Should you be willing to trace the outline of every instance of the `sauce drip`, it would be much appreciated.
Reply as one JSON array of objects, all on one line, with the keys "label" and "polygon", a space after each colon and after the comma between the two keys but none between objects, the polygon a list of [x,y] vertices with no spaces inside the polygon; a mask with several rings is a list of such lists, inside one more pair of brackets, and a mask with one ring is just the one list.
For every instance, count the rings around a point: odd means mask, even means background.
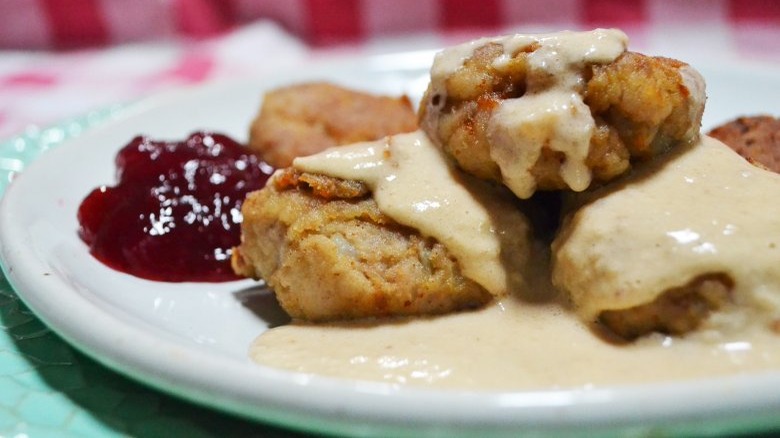
[{"label": "sauce drip", "polygon": [[528,247],[529,226],[525,217],[517,208],[512,199],[503,196],[488,184],[457,172],[424,133],[419,131],[391,136],[376,141],[336,147],[311,156],[296,158],[292,166],[300,170],[365,182],[369,187],[381,211],[400,223],[412,227],[444,244],[458,261],[464,275],[478,283],[495,296],[502,296],[515,289],[523,289],[522,271],[531,254]]},{"label": "sauce drip", "polygon": [[[449,83],[456,72],[464,66],[466,61],[475,56],[476,50],[488,44],[500,44],[503,53],[492,61],[491,67],[496,74],[502,74],[519,53],[526,54],[527,64],[524,81],[525,91],[521,97],[502,99],[490,114],[487,123],[487,141],[491,158],[499,167],[503,183],[520,198],[528,199],[537,191],[536,178],[533,174],[534,165],[539,161],[545,148],[560,153],[564,159],[559,171],[560,176],[568,187],[579,192],[589,187],[592,177],[591,171],[586,162],[596,126],[591,110],[583,101],[589,65],[611,63],[627,50],[628,37],[618,29],[597,29],[589,32],[561,32],[531,35],[518,34],[495,38],[484,38],[446,49],[436,55],[431,71],[431,95],[446,98]],[[432,100],[426,103],[425,117],[422,124],[427,132],[437,132],[441,111],[449,111],[446,106],[434,104]],[[692,73],[693,85],[699,84]]]},{"label": "sauce drip", "polygon": [[85,198],[78,210],[81,239],[90,246],[90,252],[103,263],[115,269],[145,279],[174,282],[192,281],[219,282],[239,279],[230,268],[231,248],[240,242],[241,205],[247,193],[262,188],[273,171],[272,167],[250,153],[241,145],[224,135],[198,132],[181,142],[155,141],[143,136],[136,137],[118,153],[116,160],[118,183],[115,187],[102,186],[95,189]]}]

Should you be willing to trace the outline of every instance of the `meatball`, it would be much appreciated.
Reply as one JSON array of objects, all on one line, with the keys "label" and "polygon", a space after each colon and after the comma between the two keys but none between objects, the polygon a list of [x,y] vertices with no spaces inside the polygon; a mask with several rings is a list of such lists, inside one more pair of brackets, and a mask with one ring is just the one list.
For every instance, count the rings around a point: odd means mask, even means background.
[{"label": "meatball", "polygon": [[314,154],[332,146],[378,139],[388,135],[412,131],[417,129],[416,117],[408,97],[395,97],[377,96],[348,89],[328,83],[306,83],[281,88],[268,92],[265,96],[259,113],[251,125],[248,146],[270,164],[278,168],[290,166],[295,157]]},{"label": "meatball", "polygon": [[741,117],[712,129],[707,135],[720,140],[729,146],[742,156],[753,163],[772,171],[780,173],[780,119],[764,115],[762,116],[751,116]]},{"label": "meatball", "polygon": [[281,306],[293,318],[311,321],[322,321],[374,317],[436,314],[480,307],[494,297],[479,284],[463,276],[456,260],[443,245],[432,239],[421,236],[416,230],[400,225],[381,212],[363,183],[298,172],[287,168],[278,174],[266,188],[249,195],[243,206],[242,244],[233,251],[232,261],[235,271],[244,276],[264,279],[274,290]]},{"label": "meatball", "polygon": [[[595,31],[590,33],[565,33],[526,38],[523,44],[515,43],[513,37],[477,42],[464,52],[464,47],[452,49],[463,61],[453,68],[452,56],[446,53],[436,59],[432,72],[432,79],[420,108],[420,125],[436,143],[466,171],[481,178],[503,182],[519,197],[528,198],[537,190],[585,190],[593,182],[606,182],[628,171],[635,162],[648,160],[682,143],[691,143],[697,139],[704,105],[704,82],[695,70],[679,61],[624,51],[620,34]],[[577,52],[568,59],[566,51],[579,47],[573,39],[592,36],[614,41],[594,55],[582,56]]]},{"label": "meatball", "polygon": [[589,324],[597,323],[625,339],[631,339],[655,332],[676,335],[702,333],[731,336],[761,326],[777,331],[780,312],[777,239],[778,214],[773,204],[765,200],[780,187],[780,175],[753,167],[727,146],[714,138],[703,137],[701,142],[672,152],[623,178],[586,194],[572,195],[585,198],[575,210],[570,210],[552,244],[552,280],[556,287],[567,294],[576,313]]},{"label": "meatball", "polygon": [[708,274],[695,279],[683,286],[668,290],[651,302],[626,309],[601,311],[597,320],[611,332],[626,340],[631,340],[649,333],[658,332],[675,335],[681,335],[696,329],[712,312],[720,310],[733,302],[731,292],[734,285],[733,280],[726,274]]}]

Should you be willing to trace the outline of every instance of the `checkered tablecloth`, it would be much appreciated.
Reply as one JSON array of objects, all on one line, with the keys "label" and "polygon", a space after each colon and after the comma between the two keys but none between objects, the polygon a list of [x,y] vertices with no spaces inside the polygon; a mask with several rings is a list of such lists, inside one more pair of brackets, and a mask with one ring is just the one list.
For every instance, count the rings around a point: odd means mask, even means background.
[{"label": "checkered tablecloth", "polygon": [[495,0],[0,0],[0,140],[112,103],[129,101],[180,85],[268,74],[319,58],[436,48],[479,36],[506,33],[621,26],[630,36],[632,49],[680,57],[709,57],[735,63],[747,59],[780,64],[780,2],[773,0],[533,0],[529,1]]}]

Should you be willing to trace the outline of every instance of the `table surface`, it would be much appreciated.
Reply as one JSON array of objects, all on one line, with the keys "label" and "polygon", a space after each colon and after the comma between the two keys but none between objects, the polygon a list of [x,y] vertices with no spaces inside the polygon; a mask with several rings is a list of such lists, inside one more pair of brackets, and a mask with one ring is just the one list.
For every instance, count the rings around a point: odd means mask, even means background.
[{"label": "table surface", "polygon": [[[344,45],[315,47],[272,22],[260,20],[208,38],[166,39],[68,51],[0,50],[0,140],[0,187],[0,191],[37,156],[77,132],[66,128],[74,124],[86,127],[110,115],[114,104],[131,101],[176,87],[267,75],[284,68],[295,68],[318,60],[434,48],[482,35],[584,27],[581,22],[514,25],[510,23],[491,29],[458,29],[446,32],[440,30],[373,36]],[[168,436],[171,429],[183,436],[295,436],[292,432],[244,420],[176,399],[117,374],[75,350],[44,325],[21,302],[4,277],[0,276],[0,436]],[[648,1],[650,20],[624,22],[634,50],[691,60],[760,63],[780,68],[780,14],[766,22],[743,22],[729,15],[728,2],[686,2]]]}]

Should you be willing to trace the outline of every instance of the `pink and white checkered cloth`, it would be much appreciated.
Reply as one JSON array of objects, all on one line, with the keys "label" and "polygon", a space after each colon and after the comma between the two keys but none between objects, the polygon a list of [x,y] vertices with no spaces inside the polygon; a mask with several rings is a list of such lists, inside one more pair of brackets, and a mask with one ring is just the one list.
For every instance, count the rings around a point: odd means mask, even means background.
[{"label": "pink and white checkered cloth", "polygon": [[0,0],[0,139],[113,103],[131,100],[172,87],[215,80],[270,74],[277,70],[307,63],[313,58],[435,48],[479,36],[508,33],[601,27],[621,27],[630,35],[632,49],[671,56],[689,61],[691,57],[729,62],[758,61],[780,66],[780,0],[527,0],[523,1],[505,0]]},{"label": "pink and white checkered cloth", "polygon": [[466,28],[488,29],[539,23],[576,23],[585,27],[652,23],[660,18],[692,22],[713,18],[712,10],[717,10],[721,19],[737,27],[759,23],[777,26],[780,22],[780,3],[775,0],[696,0],[674,1],[639,0],[540,0],[534,1],[496,0],[120,0],[0,0],[0,47],[70,48],[87,45],[99,45],[181,35],[200,37],[217,34],[240,24],[262,18],[275,20],[291,32],[316,45],[358,40],[403,32],[444,32]]}]

